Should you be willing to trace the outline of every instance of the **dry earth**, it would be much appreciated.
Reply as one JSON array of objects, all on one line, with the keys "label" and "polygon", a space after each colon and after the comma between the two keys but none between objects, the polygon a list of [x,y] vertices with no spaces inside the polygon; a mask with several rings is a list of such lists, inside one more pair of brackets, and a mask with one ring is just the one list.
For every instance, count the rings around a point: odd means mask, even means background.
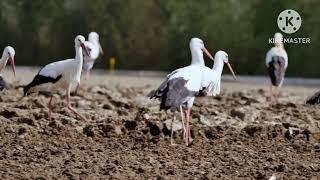
[{"label": "dry earth", "polygon": [[[279,103],[270,105],[265,84],[251,84],[244,82],[236,83],[224,82],[222,94],[215,98],[210,97],[198,98],[192,110],[192,143],[188,148],[183,144],[181,126],[179,121],[175,122],[175,129],[174,140],[177,145],[170,145],[168,127],[172,118],[171,112],[158,112],[158,102],[147,98],[146,95],[161,82],[161,78],[149,78],[141,76],[134,76],[99,74],[93,74],[89,82],[83,82],[78,95],[73,97],[73,105],[88,119],[85,121],[79,120],[67,110],[63,94],[54,96],[54,112],[52,121],[47,120],[47,106],[48,98],[42,95],[35,95],[27,97],[22,97],[22,88],[17,84],[23,84],[30,81],[35,71],[25,70],[20,70],[19,76],[10,88],[0,95],[0,179],[158,179],[268,179],[273,175],[279,179],[320,179],[320,115],[319,106],[304,105],[306,97],[314,92],[314,88],[288,86],[283,89]],[[6,79],[12,82],[12,76]]]}]

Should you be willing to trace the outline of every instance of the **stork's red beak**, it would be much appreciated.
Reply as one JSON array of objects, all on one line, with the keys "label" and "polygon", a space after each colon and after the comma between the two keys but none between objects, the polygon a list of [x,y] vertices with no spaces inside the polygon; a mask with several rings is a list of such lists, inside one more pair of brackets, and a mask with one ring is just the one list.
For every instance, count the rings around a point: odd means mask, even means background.
[{"label": "stork's red beak", "polygon": [[227,63],[226,63],[230,71],[231,72],[234,79],[235,81],[236,79],[236,77],[234,72],[230,64],[229,63],[228,61]]},{"label": "stork's red beak", "polygon": [[11,64],[13,73],[14,73],[15,78],[16,76],[15,65],[14,58],[10,56],[9,59],[9,63]]},{"label": "stork's red beak", "polygon": [[83,42],[82,44],[81,42],[81,46],[83,50],[87,56],[90,56],[88,51]]},{"label": "stork's red beak", "polygon": [[103,56],[104,52],[102,48],[100,43],[98,43],[99,49],[101,54],[102,54]]},{"label": "stork's red beak", "polygon": [[201,50],[212,60],[214,60],[213,56],[212,56],[206,48],[202,48]]}]

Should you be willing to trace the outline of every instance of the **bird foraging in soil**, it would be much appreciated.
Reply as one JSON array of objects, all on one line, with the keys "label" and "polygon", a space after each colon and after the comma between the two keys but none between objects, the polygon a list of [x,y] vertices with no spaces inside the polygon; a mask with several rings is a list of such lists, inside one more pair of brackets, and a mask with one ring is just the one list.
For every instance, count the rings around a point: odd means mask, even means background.
[{"label": "bird foraging in soil", "polygon": [[[89,56],[89,53],[84,44],[85,40],[83,36],[79,35],[74,39],[75,45],[75,58],[54,62],[47,65],[42,68],[34,78],[31,83],[24,87],[24,95],[41,91],[48,91],[55,94],[58,90],[62,89],[66,90],[67,108],[82,119],[85,120],[85,117],[80,114],[71,106],[70,97],[70,93],[71,87],[73,83],[79,85],[80,83],[80,79],[82,70],[83,62],[83,52]],[[52,107],[51,104],[53,96],[52,93],[48,105],[49,110],[48,117],[50,120],[51,118]]]},{"label": "bird foraging in soil", "polygon": [[220,94],[221,75],[223,70],[224,65],[225,63],[228,67],[235,81],[236,77],[234,72],[229,62],[228,54],[226,52],[219,50],[221,51],[216,52],[214,59],[214,63],[212,69],[205,67],[203,68],[202,77],[202,81],[201,86],[202,88],[199,93],[200,96],[204,95],[205,96],[215,96],[219,94]]},{"label": "bird foraging in soil", "polygon": [[[190,113],[196,96],[201,88],[202,76],[202,71],[205,66],[203,56],[204,52],[209,58],[213,60],[213,58],[210,53],[206,49],[202,40],[198,38],[192,38],[190,42],[190,47],[192,58],[191,65],[176,70],[169,74],[164,82],[160,85],[158,89],[154,91],[150,94],[150,99],[155,98],[160,100],[160,110],[170,110],[173,112],[180,111],[182,119],[184,130],[184,138],[186,145],[189,145],[191,139],[190,128],[189,124],[191,115]],[[172,125],[176,118],[175,112],[171,126],[171,135],[170,140],[173,145],[172,134],[173,136],[173,130]]]},{"label": "bird foraging in soil", "polygon": [[87,78],[88,80],[91,69],[92,69],[95,62],[101,53],[103,55],[104,52],[101,46],[99,39],[99,34],[95,32],[90,32],[88,36],[88,41],[85,41],[84,45],[88,50],[90,54],[88,55],[84,54],[84,57],[83,70],[85,74],[86,80]]},{"label": "bird foraging in soil", "polygon": [[3,77],[2,73],[4,69],[5,68],[8,61],[11,65],[14,76],[15,76],[15,63],[14,59],[15,55],[15,51],[13,47],[9,46],[8,46],[4,48],[2,56],[0,60],[0,91],[5,90],[3,89],[7,88],[7,84]]},{"label": "bird foraging in soil", "polygon": [[[99,34],[95,32],[90,32],[88,36],[88,41],[85,41],[84,44],[89,53],[89,55],[83,54],[83,65],[82,70],[85,75],[84,74],[85,78],[83,79],[88,80],[89,78],[91,69],[93,68],[95,62],[102,53],[102,56],[104,52],[101,46],[99,39]],[[79,87],[79,85],[77,85],[75,90],[73,94],[77,94]]]},{"label": "bird foraging in soil", "polygon": [[272,100],[278,100],[279,93],[279,89],[282,85],[284,80],[285,73],[288,65],[288,56],[284,48],[283,39],[283,37],[281,33],[275,33],[274,37],[275,47],[273,47],[267,52],[266,57],[266,64],[269,76],[271,81],[270,88],[270,95]]}]

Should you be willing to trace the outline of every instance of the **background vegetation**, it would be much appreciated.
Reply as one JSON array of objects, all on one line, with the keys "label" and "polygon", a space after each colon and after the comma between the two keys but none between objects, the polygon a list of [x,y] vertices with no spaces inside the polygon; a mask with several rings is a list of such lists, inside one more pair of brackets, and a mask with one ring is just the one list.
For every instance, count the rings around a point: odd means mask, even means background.
[{"label": "background vegetation", "polygon": [[[100,0],[0,0],[0,49],[9,44],[14,46],[17,52],[16,59],[18,65],[29,65],[40,66],[52,61],[74,56],[74,37],[78,34],[87,35],[91,30],[100,33],[101,42],[106,54],[98,61],[96,67],[106,68],[109,57],[115,56],[117,60],[117,68],[123,69],[146,70],[171,70],[190,63],[190,56],[188,44],[191,37],[199,37],[203,39],[207,47],[212,53],[220,49],[225,50],[229,53],[233,66],[238,74],[265,74],[264,59],[265,53],[271,46],[268,42],[268,38],[272,37],[275,32],[279,31],[276,22],[278,14],[285,9],[294,9],[301,14],[303,21],[301,29],[296,33],[287,37],[311,37],[311,44],[285,45],[289,55],[289,65],[288,74],[292,76],[315,77],[320,77],[320,36],[320,0],[302,0],[298,1],[286,0],[249,0],[245,1],[231,0]],[[206,61],[210,67],[212,62]]]}]

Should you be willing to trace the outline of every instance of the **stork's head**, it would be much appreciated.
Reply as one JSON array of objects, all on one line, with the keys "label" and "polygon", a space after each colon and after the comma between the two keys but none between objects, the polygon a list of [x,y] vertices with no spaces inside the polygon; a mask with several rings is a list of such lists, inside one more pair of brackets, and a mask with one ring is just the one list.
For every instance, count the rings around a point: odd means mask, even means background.
[{"label": "stork's head", "polygon": [[88,38],[89,41],[93,43],[96,43],[99,47],[100,53],[103,54],[104,52],[102,48],[99,40],[99,36],[98,33],[94,32],[90,32],[92,33],[89,33]]},{"label": "stork's head", "polygon": [[222,60],[226,65],[227,63],[227,65],[229,69],[232,74],[233,77],[236,81],[236,77],[234,72],[229,62],[228,54],[224,51],[221,50],[219,51],[215,54],[215,61]]},{"label": "stork's head", "polygon": [[84,43],[85,41],[85,40],[84,36],[80,35],[77,35],[75,39],[75,45],[78,49],[80,46],[88,57],[89,55],[89,53]]},{"label": "stork's head", "polygon": [[201,53],[201,56],[204,52],[212,61],[213,59],[213,57],[212,56],[205,47],[204,44],[204,43],[201,39],[197,38],[192,38],[190,41],[189,45],[190,47],[191,52],[194,56],[194,54],[199,56]]},{"label": "stork's head", "polygon": [[281,33],[277,32],[276,34],[275,32],[274,38],[275,46],[278,47],[283,47],[283,35]]},{"label": "stork's head", "polygon": [[216,52],[215,56],[215,60],[219,59],[223,60],[224,63],[229,63],[228,55],[225,51],[219,50],[220,51]]},{"label": "stork's head", "polygon": [[98,33],[94,32],[90,32],[88,36],[88,40],[92,42],[96,42],[99,41],[99,37]]},{"label": "stork's head", "polygon": [[5,48],[3,52],[3,55],[4,59],[7,63],[8,60],[10,64],[11,64],[13,73],[14,73],[14,77],[16,73],[15,72],[15,63],[14,59],[15,55],[15,51],[13,47],[9,46],[5,47]]}]

